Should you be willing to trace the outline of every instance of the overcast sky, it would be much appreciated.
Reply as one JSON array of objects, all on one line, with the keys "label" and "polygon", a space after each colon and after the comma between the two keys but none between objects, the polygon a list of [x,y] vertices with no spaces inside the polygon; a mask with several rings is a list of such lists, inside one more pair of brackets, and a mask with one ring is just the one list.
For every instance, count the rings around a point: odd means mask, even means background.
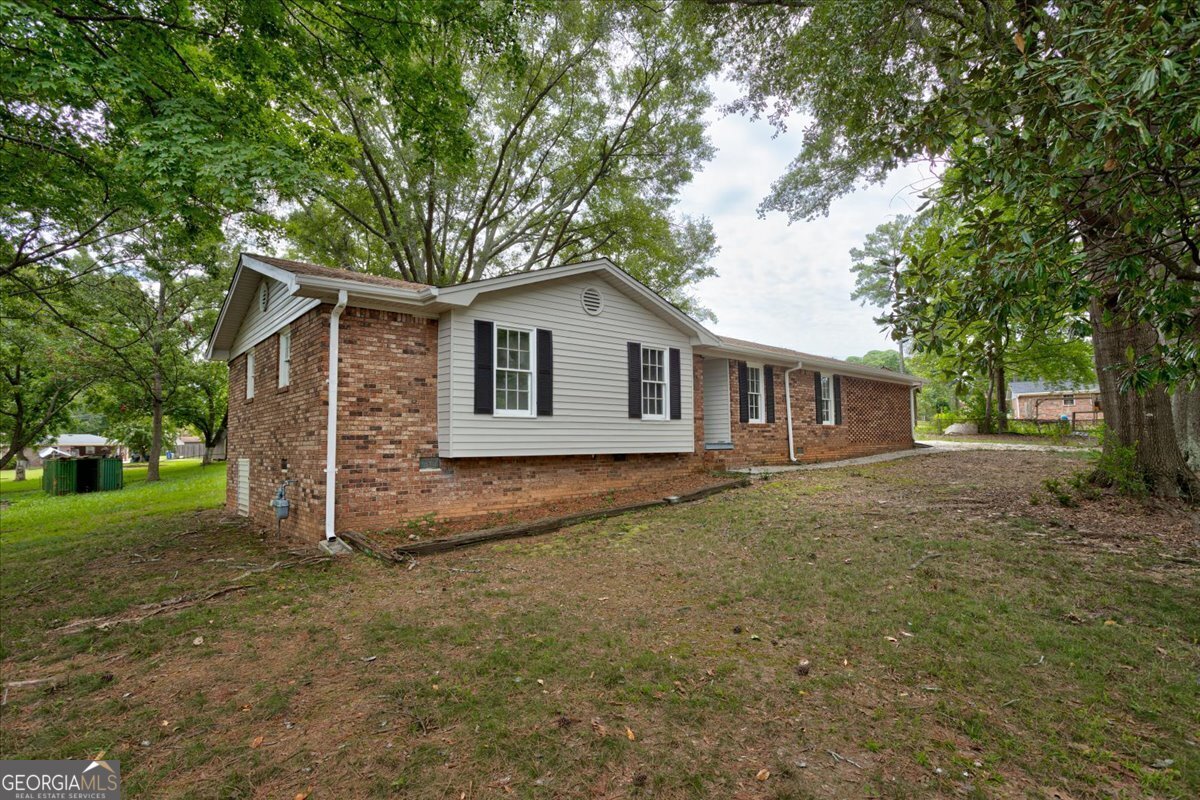
[{"label": "overcast sky", "polygon": [[[834,203],[827,218],[789,225],[785,215],[775,212],[760,220],[756,207],[799,150],[802,123],[798,119],[779,137],[767,121],[725,114],[710,111],[708,135],[718,152],[683,192],[681,207],[682,212],[711,218],[721,250],[714,262],[720,276],[701,282],[695,292],[701,303],[715,312],[719,322],[709,326],[719,334],[840,358],[894,346],[871,319],[878,312],[850,300],[854,281],[850,269],[849,249],[861,245],[867,233],[896,214],[911,213],[921,202],[916,192],[928,182],[929,168],[915,165],[893,175],[886,184],[863,189]],[[718,104],[734,99],[736,89],[728,84],[716,85]]]}]

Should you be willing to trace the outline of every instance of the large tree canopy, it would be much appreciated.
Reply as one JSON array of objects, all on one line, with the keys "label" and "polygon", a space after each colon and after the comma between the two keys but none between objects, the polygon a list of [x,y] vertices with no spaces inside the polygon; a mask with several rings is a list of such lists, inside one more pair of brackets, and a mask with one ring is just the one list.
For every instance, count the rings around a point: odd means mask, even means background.
[{"label": "large tree canopy", "polygon": [[[993,285],[1006,286],[1009,298],[1025,304],[1053,285],[1078,287],[1087,299],[1107,420],[1122,445],[1133,447],[1156,493],[1200,495],[1200,481],[1187,469],[1173,440],[1168,389],[1180,382],[1193,384],[1200,369],[1200,155],[1200,8],[1187,0],[1166,0],[1145,4],[1118,2],[1057,3],[1016,0],[868,0],[857,2],[768,0],[764,3],[721,4],[708,20],[724,42],[723,55],[747,90],[742,108],[781,119],[794,109],[812,117],[801,152],[762,205],[800,219],[826,213],[832,200],[916,157],[930,158],[947,168],[948,179],[930,193],[963,214],[956,238],[973,254],[985,254]],[[1021,285],[1034,293],[1018,299]]]},{"label": "large tree canopy", "polygon": [[344,173],[332,175],[318,188],[319,201],[296,211],[287,226],[297,255],[400,274],[407,279],[443,285],[606,254],[616,255],[634,274],[676,301],[686,302],[684,287],[711,272],[706,264],[716,248],[708,221],[679,218],[671,210],[679,191],[709,152],[700,117],[710,101],[704,80],[715,65],[702,38],[672,12],[638,5],[562,2],[525,14],[516,35],[521,55],[508,70],[494,59],[482,59],[452,39],[432,42],[425,60],[461,75],[468,99],[464,128],[474,147],[465,161],[420,151],[402,133],[400,105],[378,91],[372,76],[333,71],[308,109],[320,123],[353,139],[355,149]]}]

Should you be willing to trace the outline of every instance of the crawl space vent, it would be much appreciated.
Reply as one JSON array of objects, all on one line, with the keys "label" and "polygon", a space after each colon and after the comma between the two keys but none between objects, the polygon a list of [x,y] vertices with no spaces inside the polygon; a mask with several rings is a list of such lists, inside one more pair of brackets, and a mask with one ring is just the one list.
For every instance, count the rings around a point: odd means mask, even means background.
[{"label": "crawl space vent", "polygon": [[581,293],[581,303],[586,313],[595,316],[600,314],[603,309],[603,296],[599,290],[593,287],[586,287]]}]

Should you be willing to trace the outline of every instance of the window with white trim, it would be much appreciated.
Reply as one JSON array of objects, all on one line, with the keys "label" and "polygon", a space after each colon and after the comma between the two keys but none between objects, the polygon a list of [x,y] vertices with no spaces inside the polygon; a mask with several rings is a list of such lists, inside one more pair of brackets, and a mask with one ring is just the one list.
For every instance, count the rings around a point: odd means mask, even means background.
[{"label": "window with white trim", "polygon": [[642,419],[667,419],[668,403],[668,394],[666,360],[666,350],[643,346],[641,350],[642,370]]},{"label": "window with white trim", "polygon": [[253,399],[255,392],[255,351],[252,349],[246,352],[246,399]]},{"label": "window with white trim", "polygon": [[496,325],[495,330],[495,351],[494,370],[495,404],[494,413],[499,416],[534,416],[534,372],[532,367],[534,360],[532,331],[524,329],[506,328]]},{"label": "window with white trim", "polygon": [[1062,404],[1065,406],[1075,406],[1075,397],[1072,393],[1067,395],[1063,395],[1062,400]]},{"label": "window with white trim", "polygon": [[290,383],[291,343],[291,335],[290,328],[285,328],[279,332],[279,354],[278,387],[287,387]]},{"label": "window with white trim", "polygon": [[833,425],[835,421],[835,415],[833,389],[833,376],[821,375],[821,394],[822,424]]},{"label": "window with white trim", "polygon": [[763,372],[762,367],[747,365],[746,371],[747,381],[747,402],[749,423],[761,423],[765,422],[763,395]]}]

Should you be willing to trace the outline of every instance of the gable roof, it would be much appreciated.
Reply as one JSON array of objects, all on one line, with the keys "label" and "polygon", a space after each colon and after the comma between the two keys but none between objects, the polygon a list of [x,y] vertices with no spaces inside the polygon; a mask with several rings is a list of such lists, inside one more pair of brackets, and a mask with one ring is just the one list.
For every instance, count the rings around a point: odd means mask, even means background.
[{"label": "gable roof", "polygon": [[1099,393],[1098,385],[1094,383],[1078,383],[1067,381],[1054,382],[1050,381],[1011,381],[1009,385],[1010,396],[1036,394],[1077,393]]},{"label": "gable roof", "polygon": [[263,275],[284,283],[288,293],[332,303],[345,290],[351,305],[436,315],[449,309],[469,307],[479,296],[587,274],[598,274],[628,293],[646,309],[691,335],[694,344],[700,352],[722,357],[772,359],[779,363],[916,386],[926,382],[921,378],[790,349],[719,336],[606,258],[557,266],[442,287],[269,256],[243,253],[208,344],[208,359],[227,357],[241,320],[252,303],[256,285]]}]

